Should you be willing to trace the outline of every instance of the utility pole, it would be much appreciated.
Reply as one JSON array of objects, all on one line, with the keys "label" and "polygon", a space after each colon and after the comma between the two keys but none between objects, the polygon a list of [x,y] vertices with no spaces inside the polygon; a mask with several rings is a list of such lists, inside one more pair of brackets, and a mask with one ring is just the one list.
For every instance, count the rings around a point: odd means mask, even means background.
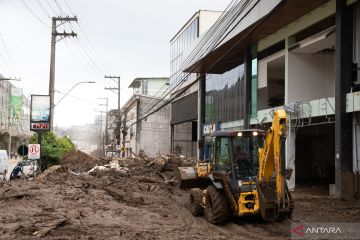
[{"label": "utility pole", "polygon": [[[78,35],[72,31],[71,33],[65,32],[65,31],[61,33],[57,31],[57,27],[61,25],[65,22],[77,21],[77,17],[76,16],[74,17],[53,17],[52,20],[51,44],[51,49],[50,70],[49,88],[50,102],[50,131],[53,131],[54,113],[54,106],[55,106],[54,102],[55,80],[55,54],[57,38],[58,36],[61,37],[59,41],[67,37],[75,37]],[[61,22],[61,24],[57,25],[58,22]]]},{"label": "utility pole", "polygon": [[[121,116],[120,99],[120,76],[109,76],[105,75],[105,78],[113,79],[117,79],[118,87],[116,88],[113,87],[105,88],[105,90],[118,90],[118,114],[119,118],[117,124],[117,128],[118,130],[116,138],[117,138],[117,145],[120,145],[121,140],[120,136],[121,126]],[[125,143],[123,140],[123,145],[125,148]]]},{"label": "utility pole", "polygon": [[[106,100],[106,105],[105,103],[106,108],[105,117],[105,139],[103,144],[104,146],[104,152],[106,157],[106,147],[108,144],[108,98],[97,98],[99,99]],[[101,104],[101,106],[104,106],[104,104]]]},{"label": "utility pole", "polygon": [[101,111],[95,109],[95,111],[100,113],[99,119],[97,121],[99,128],[99,145],[98,149],[100,150],[101,156],[105,156],[104,153],[104,147],[103,149],[104,144],[103,144],[104,142],[102,130],[103,123],[102,116],[103,111],[99,110]]}]

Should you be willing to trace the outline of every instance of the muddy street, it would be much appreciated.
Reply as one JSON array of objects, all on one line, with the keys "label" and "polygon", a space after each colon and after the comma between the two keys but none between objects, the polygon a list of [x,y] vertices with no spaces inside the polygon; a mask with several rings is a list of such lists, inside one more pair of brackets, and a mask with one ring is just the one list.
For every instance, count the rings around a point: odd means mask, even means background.
[{"label": "muddy street", "polygon": [[267,223],[257,218],[249,218],[235,219],[224,226],[216,226],[209,223],[202,217],[193,217],[188,209],[188,191],[179,190],[177,186],[177,167],[191,164],[180,158],[169,157],[164,165],[160,160],[155,161],[151,159],[128,159],[118,161],[119,165],[112,169],[99,169],[86,173],[98,164],[103,164],[107,161],[88,158],[83,153],[75,153],[62,161],[62,166],[54,170],[49,170],[33,180],[28,181],[20,180],[0,183],[0,239],[154,239],[289,239],[291,221],[317,221],[321,218],[327,221],[343,221],[356,222],[360,221],[360,204],[356,202],[345,202],[328,198],[323,190],[312,188],[300,188],[294,192],[295,208],[292,219],[273,223]]}]

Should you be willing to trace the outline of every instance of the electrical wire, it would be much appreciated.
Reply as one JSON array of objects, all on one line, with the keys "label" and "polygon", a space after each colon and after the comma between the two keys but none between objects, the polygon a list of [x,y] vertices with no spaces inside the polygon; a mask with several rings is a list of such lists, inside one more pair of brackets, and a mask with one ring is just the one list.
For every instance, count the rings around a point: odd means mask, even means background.
[{"label": "electrical wire", "polygon": [[58,16],[59,14],[58,13],[53,7],[50,3],[49,0],[45,0],[47,4],[51,10],[53,12],[54,16]]},{"label": "electrical wire", "polygon": [[17,70],[13,60],[9,52],[6,44],[3,38],[2,34],[0,34],[0,37],[5,50],[9,60],[10,60],[11,65],[15,73],[17,72]]},{"label": "electrical wire", "polygon": [[30,10],[32,9],[22,0],[20,0],[21,2],[32,15],[44,26],[47,28],[50,28],[50,26],[49,26],[39,17],[32,11],[34,10]]},{"label": "electrical wire", "polygon": [[[184,66],[192,60],[205,52],[213,50],[218,42],[227,37],[227,36],[231,31],[233,29],[238,25],[240,21],[239,21],[232,27],[230,31],[228,31],[229,23],[233,23],[235,20],[244,10],[252,1],[246,0],[247,1],[242,1],[237,5],[237,1],[233,1],[225,11],[224,15],[218,19],[214,25],[204,36],[197,45],[191,54],[187,57],[182,66]],[[186,81],[190,73],[183,74],[185,75],[180,75],[180,80],[175,80],[177,83],[172,92],[176,92],[183,82]],[[142,113],[143,115],[154,107],[165,98],[163,97],[156,102],[155,105],[150,108]],[[218,32],[219,29],[223,30],[216,35],[214,32]],[[241,18],[242,20],[247,14]],[[225,21],[228,17],[229,21]],[[227,34],[223,34],[226,32],[227,30]],[[253,7],[259,2],[258,1]],[[248,12],[252,11],[250,9]],[[207,44],[209,46],[204,46]]]},{"label": "electrical wire", "polygon": [[[78,43],[78,44],[81,43],[83,44],[79,46],[81,47],[83,52],[86,53],[87,57],[92,63],[96,69],[98,69],[101,73],[101,75],[105,75],[103,73],[107,71],[112,72],[113,72],[110,68],[105,62],[103,58],[101,56],[96,50],[94,46],[91,42],[89,38],[77,20],[76,25],[77,27],[78,25],[78,30],[81,32],[83,37],[84,37],[84,41],[81,41],[81,37],[77,39]],[[62,14],[66,15],[66,14],[58,0],[54,0],[57,6],[61,13]],[[68,3],[67,1],[64,1],[67,6],[67,7],[72,14],[75,15]],[[102,67],[95,63],[98,62],[102,64],[103,65]],[[70,21],[70,25],[73,27],[76,27],[71,23]],[[82,45],[83,45],[84,48],[82,48]]]},{"label": "electrical wire", "polygon": [[[189,86],[188,86],[182,90],[172,98],[168,100],[164,103],[157,107],[152,111],[151,112],[144,115],[144,114],[134,123],[132,125],[136,124],[136,123],[145,119],[150,115],[158,111],[163,107],[170,103],[170,102],[183,94],[192,85],[200,79],[198,78]],[[229,33],[240,23],[240,21],[247,16],[247,15],[260,1],[258,0],[241,18],[241,20],[240,20],[235,23],[230,30],[229,32],[227,28],[226,27],[227,34],[221,34],[222,36],[222,40],[226,38]],[[249,6],[252,1],[243,1],[242,0],[243,4],[240,4],[234,7],[239,7],[239,5],[242,5],[241,6],[240,10],[235,12],[235,19],[242,13],[247,6]],[[250,31],[240,40],[240,42],[252,32],[262,21],[259,21],[258,23],[254,25]],[[186,79],[183,75],[183,77],[177,86],[177,87]],[[233,47],[228,51],[223,55],[227,54],[235,48]],[[219,60],[210,66],[210,68],[216,64],[222,59],[219,59]],[[215,44],[221,42],[218,37],[218,39],[215,43]],[[213,44],[212,49],[213,49],[217,46]],[[224,18],[229,15],[225,14],[223,18]],[[199,44],[198,46],[194,49],[199,49]],[[199,53],[198,51],[194,56],[198,55]],[[234,20],[233,20],[230,25],[234,23]],[[219,27],[223,24],[218,24]],[[209,34],[210,30],[206,33]],[[163,100],[164,99],[159,99],[159,101]],[[205,37],[201,39],[204,40],[206,36]],[[184,75],[188,77],[188,74]],[[229,26],[229,24],[226,25]],[[236,2],[238,1],[233,1]],[[201,45],[200,48],[201,50]]]},{"label": "electrical wire", "polygon": [[63,0],[68,9],[72,15],[75,15],[68,3],[67,0]]},{"label": "electrical wire", "polygon": [[[81,98],[71,95],[68,94],[67,96],[75,99],[81,101],[89,103],[96,105],[102,105],[93,101],[88,100]],[[63,95],[67,94],[63,92],[58,90],[55,90],[55,92],[57,92]]]},{"label": "electrical wire", "polygon": [[51,17],[49,13],[44,7],[41,3],[40,0],[36,0],[38,4],[40,7],[48,17],[48,18],[52,18]]}]

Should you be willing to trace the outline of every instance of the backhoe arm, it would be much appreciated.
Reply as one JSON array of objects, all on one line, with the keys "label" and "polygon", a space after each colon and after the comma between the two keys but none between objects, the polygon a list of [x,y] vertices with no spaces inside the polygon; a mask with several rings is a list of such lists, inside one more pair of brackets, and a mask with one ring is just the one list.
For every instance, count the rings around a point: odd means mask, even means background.
[{"label": "backhoe arm", "polygon": [[284,152],[285,150],[286,128],[286,113],[284,109],[274,111],[272,126],[267,132],[263,148],[259,148],[259,170],[257,179],[258,183],[260,210],[262,217],[266,220],[274,219],[278,217],[281,209],[286,209],[290,211],[290,193],[287,191],[285,177],[285,156]]}]

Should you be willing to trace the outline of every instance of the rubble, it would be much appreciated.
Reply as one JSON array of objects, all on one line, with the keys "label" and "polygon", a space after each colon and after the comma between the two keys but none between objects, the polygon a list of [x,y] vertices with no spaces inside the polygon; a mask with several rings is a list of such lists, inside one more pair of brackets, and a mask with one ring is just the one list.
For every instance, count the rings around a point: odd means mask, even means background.
[{"label": "rubble", "polygon": [[36,177],[36,179],[41,181],[44,180],[50,175],[57,173],[64,172],[68,171],[67,167],[60,165],[54,165],[47,169],[41,174]]},{"label": "rubble", "polygon": [[[172,155],[161,155],[154,159],[150,158],[120,159],[109,160],[89,158],[81,153],[74,152],[61,162],[63,165],[50,168],[38,177],[37,181],[21,181],[7,182],[0,185],[0,239],[134,239],[243,239],[287,239],[290,227],[290,221],[266,224],[257,219],[238,219],[222,228],[215,227],[202,218],[194,218],[188,210],[188,191],[183,191],[178,188],[177,166],[189,166],[194,160]],[[354,201],[340,204],[333,199],[329,199],[321,195],[314,200],[315,192],[307,195],[300,191],[294,193],[297,206],[293,215],[293,221],[315,221],[318,216],[329,221],[360,221],[360,205]],[[321,209],[322,213],[314,213],[313,209]],[[73,157],[80,156],[80,160]]]}]

